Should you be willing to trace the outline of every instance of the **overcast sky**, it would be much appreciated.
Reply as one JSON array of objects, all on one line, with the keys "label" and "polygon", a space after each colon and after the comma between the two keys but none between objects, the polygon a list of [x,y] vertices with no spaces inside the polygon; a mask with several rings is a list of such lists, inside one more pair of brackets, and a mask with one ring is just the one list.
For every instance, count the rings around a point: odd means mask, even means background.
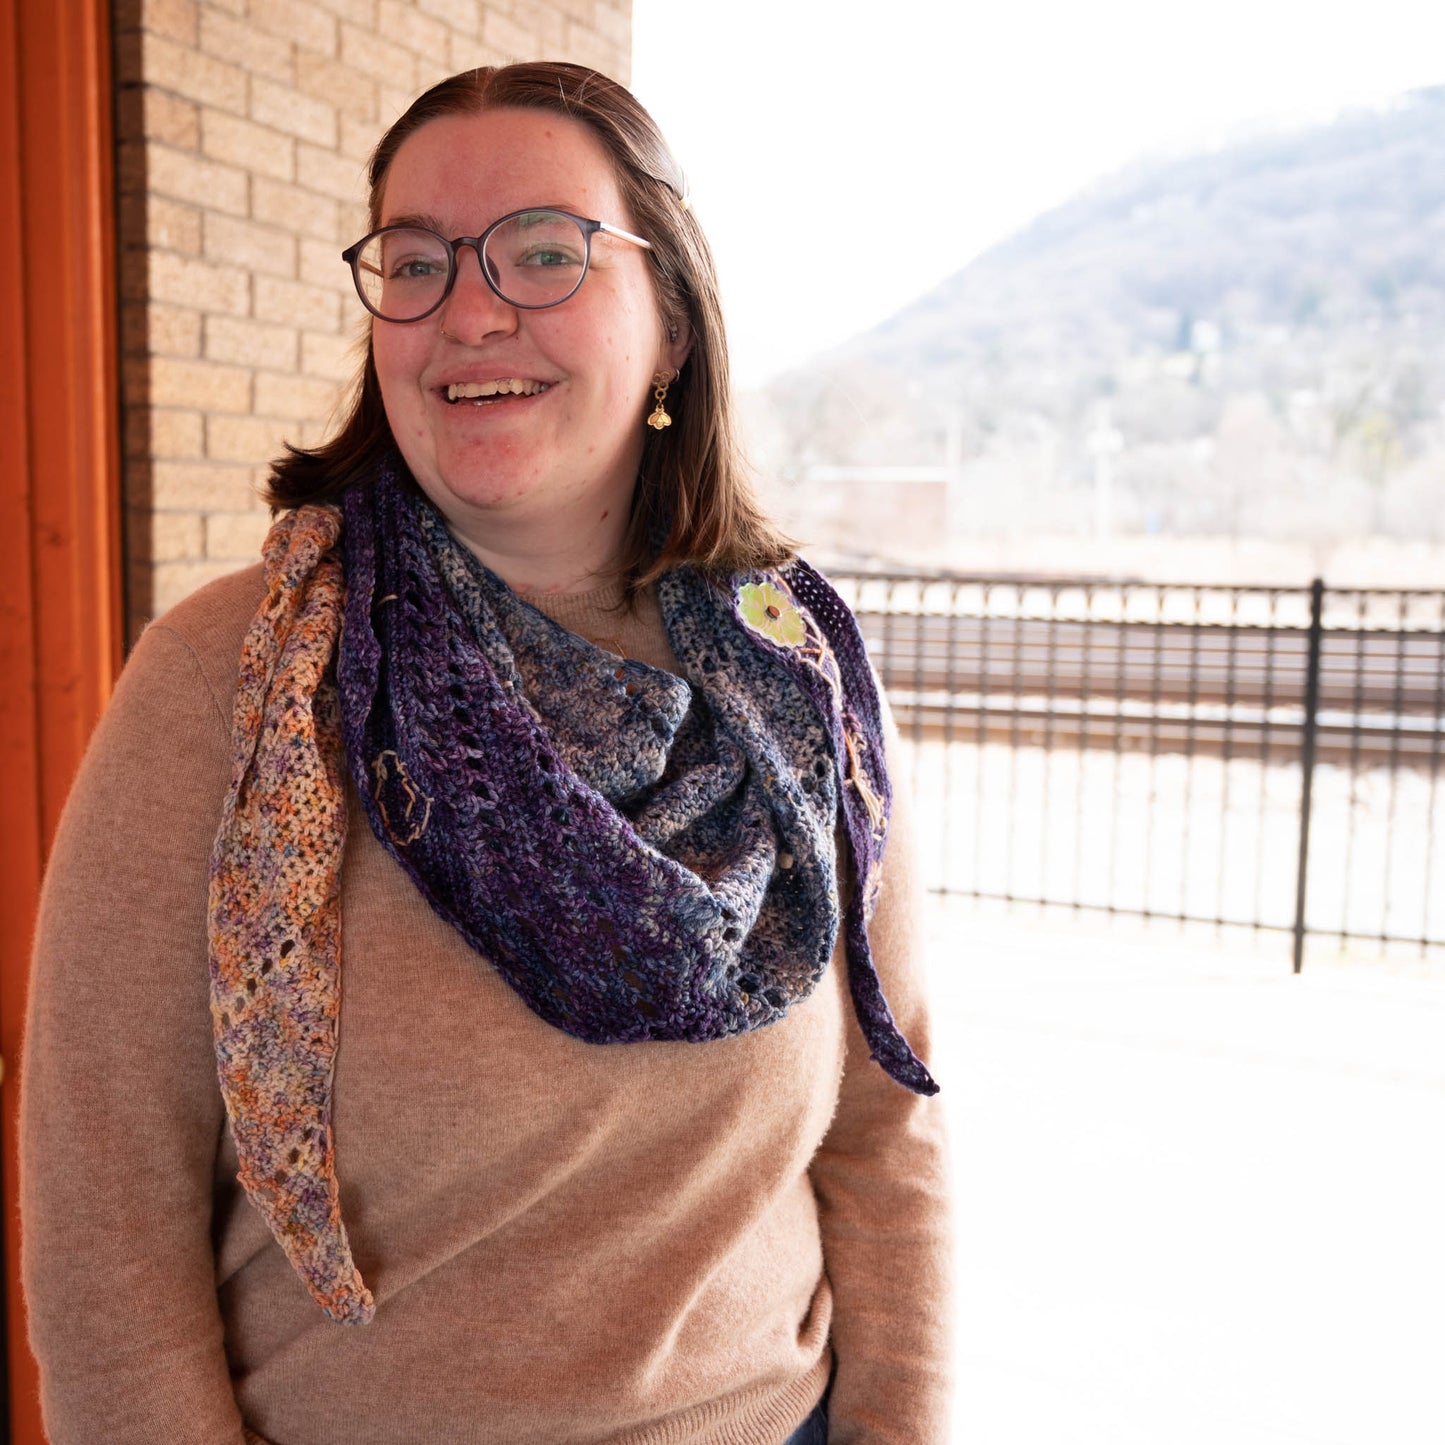
[{"label": "overcast sky", "polygon": [[694,203],[718,256],[737,381],[749,386],[883,319],[1038,214],[1137,156],[1215,145],[1262,125],[1324,119],[1349,106],[1375,104],[1417,86],[1445,83],[1445,6],[1425,0],[1382,0],[1333,7],[1325,0],[1217,0],[1187,8],[1154,0],[1011,0],[985,5],[956,0],[850,6],[834,0],[633,0],[633,88],[661,125],[689,178]]}]

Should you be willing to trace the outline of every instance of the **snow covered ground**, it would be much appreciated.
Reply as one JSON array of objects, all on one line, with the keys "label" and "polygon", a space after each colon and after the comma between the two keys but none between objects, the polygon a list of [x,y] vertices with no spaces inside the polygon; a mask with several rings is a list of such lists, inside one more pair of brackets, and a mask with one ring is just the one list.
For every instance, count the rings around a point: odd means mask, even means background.
[{"label": "snow covered ground", "polygon": [[959,1295],[957,1445],[1441,1445],[1445,1430],[1445,960],[1316,950],[1301,976],[1291,975],[1287,942],[1278,935],[1229,934],[932,898],[929,905],[930,970],[938,1019],[937,1068],[955,1147]]}]

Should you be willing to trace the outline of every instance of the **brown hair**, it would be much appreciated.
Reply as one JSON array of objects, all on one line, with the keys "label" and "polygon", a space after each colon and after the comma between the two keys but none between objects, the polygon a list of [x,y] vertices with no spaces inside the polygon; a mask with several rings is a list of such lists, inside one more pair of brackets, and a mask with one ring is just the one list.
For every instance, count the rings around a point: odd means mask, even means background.
[{"label": "brown hair", "polygon": [[[630,591],[679,563],[691,562],[717,574],[775,565],[792,555],[792,546],[762,511],[753,493],[735,431],[724,329],[713,258],[696,218],[686,205],[682,174],[650,115],[624,87],[596,71],[561,62],[533,62],[465,71],[439,83],[420,96],[383,136],[371,158],[369,173],[371,226],[379,226],[383,188],[391,164],[405,139],[438,117],[504,108],[549,110],[588,125],[607,150],[633,223],[650,241],[649,260],[661,318],[671,334],[690,333],[691,353],[666,398],[674,423],[663,431],[648,428],[620,570]],[[345,421],[334,437],[312,450],[290,447],[273,470],[268,498],[278,509],[335,500],[348,485],[371,476],[378,457],[395,450],[369,342]]]}]

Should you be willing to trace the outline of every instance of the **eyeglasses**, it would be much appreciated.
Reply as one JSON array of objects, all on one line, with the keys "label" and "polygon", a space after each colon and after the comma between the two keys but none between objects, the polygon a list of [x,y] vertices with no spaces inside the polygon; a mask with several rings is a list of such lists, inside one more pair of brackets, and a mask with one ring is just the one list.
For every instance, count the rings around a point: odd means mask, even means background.
[{"label": "eyeglasses", "polygon": [[351,268],[358,296],[373,315],[389,322],[417,322],[437,310],[446,300],[456,280],[459,248],[472,246],[488,286],[505,304],[524,309],[543,309],[561,304],[575,294],[587,274],[593,236],[599,231],[650,250],[649,241],[610,224],[551,209],[525,209],[500,217],[479,236],[448,239],[428,229],[410,226],[389,226],[373,232],[341,254]]}]

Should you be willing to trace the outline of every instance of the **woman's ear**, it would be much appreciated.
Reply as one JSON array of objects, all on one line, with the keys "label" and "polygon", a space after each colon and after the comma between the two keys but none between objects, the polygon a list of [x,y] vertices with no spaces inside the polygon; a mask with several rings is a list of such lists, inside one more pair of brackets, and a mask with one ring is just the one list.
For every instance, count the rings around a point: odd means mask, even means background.
[{"label": "woman's ear", "polygon": [[668,325],[663,345],[659,353],[659,363],[658,370],[669,370],[679,374],[691,350],[692,340],[692,331],[685,320],[676,326]]}]

